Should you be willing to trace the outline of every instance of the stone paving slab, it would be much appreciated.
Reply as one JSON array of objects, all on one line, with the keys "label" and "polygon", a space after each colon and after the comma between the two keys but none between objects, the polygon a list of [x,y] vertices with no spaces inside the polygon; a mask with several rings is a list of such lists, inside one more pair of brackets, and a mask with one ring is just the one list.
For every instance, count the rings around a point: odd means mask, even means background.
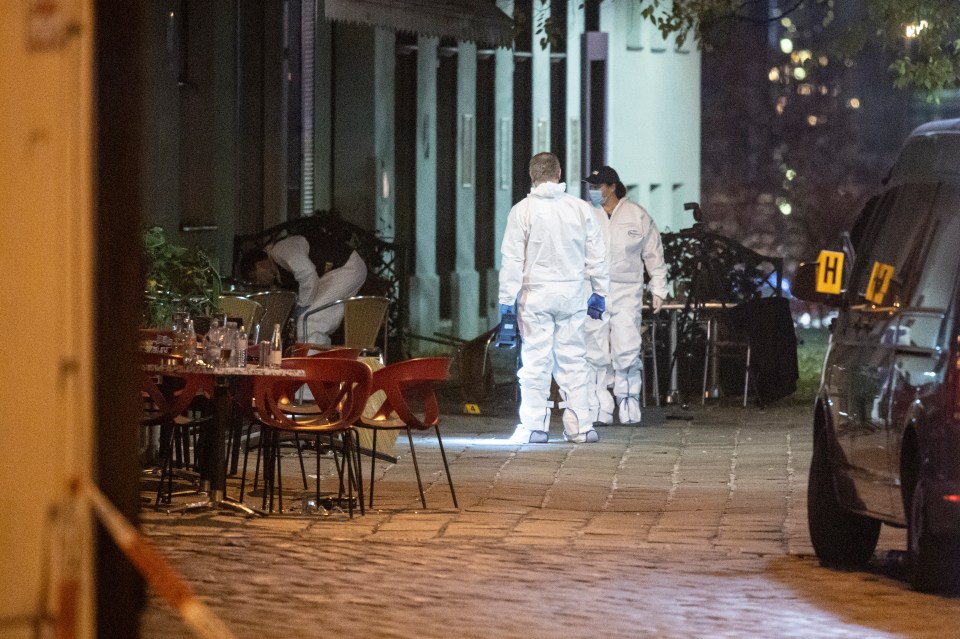
[{"label": "stone paving slab", "polygon": [[[960,600],[914,593],[908,589],[902,565],[903,531],[884,527],[873,569],[862,572],[838,572],[821,568],[813,557],[806,531],[806,477],[811,449],[809,409],[708,407],[682,413],[683,419],[670,419],[670,410],[648,410],[646,425],[604,427],[599,444],[510,445],[514,417],[444,415],[443,433],[461,508],[454,510],[434,438],[427,434],[415,437],[428,506],[422,508],[412,466],[401,444],[398,465],[379,464],[374,508],[351,520],[342,512],[304,516],[298,512],[253,519],[207,513],[172,515],[145,509],[142,527],[163,553],[238,636],[265,639],[285,637],[676,637],[954,637],[960,616]],[[188,637],[186,629],[163,603],[152,597],[143,617],[143,637]],[[293,506],[302,490],[294,455],[283,461],[290,491],[284,502]],[[336,478],[323,474],[320,487],[334,488]],[[246,503],[259,506],[258,495]]]}]

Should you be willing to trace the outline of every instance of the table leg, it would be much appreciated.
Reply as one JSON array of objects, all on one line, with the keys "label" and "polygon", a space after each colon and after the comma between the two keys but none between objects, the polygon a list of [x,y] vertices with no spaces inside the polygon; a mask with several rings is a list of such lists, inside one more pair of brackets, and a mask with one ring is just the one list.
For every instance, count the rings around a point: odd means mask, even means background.
[{"label": "table leg", "polygon": [[669,336],[670,368],[670,382],[668,391],[665,399],[667,404],[671,404],[675,405],[679,403],[678,374],[677,348],[678,338],[678,310],[669,310],[670,319]]},{"label": "table leg", "polygon": [[256,511],[237,501],[227,501],[225,493],[226,474],[225,435],[228,426],[232,404],[230,380],[225,377],[215,377],[213,402],[214,418],[200,434],[201,443],[197,455],[197,459],[200,472],[201,492],[206,494],[206,499],[167,510],[167,512],[182,512],[201,509],[210,510],[222,507],[251,515],[257,515]]}]

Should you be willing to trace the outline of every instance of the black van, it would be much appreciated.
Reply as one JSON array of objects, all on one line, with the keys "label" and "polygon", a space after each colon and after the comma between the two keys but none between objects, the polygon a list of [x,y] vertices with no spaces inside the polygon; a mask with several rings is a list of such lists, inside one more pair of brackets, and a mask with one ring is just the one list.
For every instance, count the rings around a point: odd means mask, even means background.
[{"label": "black van", "polygon": [[830,303],[840,309],[833,326],[814,417],[814,447],[808,486],[809,533],[818,558],[825,566],[854,567],[868,563],[875,549],[882,522],[907,529],[907,544],[914,588],[927,592],[960,587],[960,303],[960,119],[923,124],[908,137],[883,191],[867,212],[852,262],[844,267],[845,289],[838,296],[813,292],[817,263],[800,266],[793,293],[802,299]]}]

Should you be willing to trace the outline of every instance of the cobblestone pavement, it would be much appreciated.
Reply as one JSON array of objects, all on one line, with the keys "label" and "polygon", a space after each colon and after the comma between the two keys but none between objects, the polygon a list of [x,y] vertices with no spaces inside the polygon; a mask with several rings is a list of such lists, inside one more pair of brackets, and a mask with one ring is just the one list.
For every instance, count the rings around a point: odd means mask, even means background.
[{"label": "cobblestone pavement", "polygon": [[[303,516],[298,512],[253,519],[210,513],[175,515],[144,510],[142,528],[238,637],[262,639],[288,637],[726,637],[957,637],[960,600],[911,592],[901,568],[904,531],[885,527],[872,569],[864,572],[838,572],[821,568],[813,556],[806,530],[806,478],[811,450],[809,408],[698,408],[691,411],[647,409],[643,427],[603,427],[600,444],[564,444],[556,418],[549,445],[508,445],[513,415],[444,416],[443,433],[461,508],[453,509],[435,440],[429,434],[415,438],[429,506],[422,510],[404,437],[398,441],[399,464],[379,466],[374,510],[351,520],[341,513]],[[170,608],[153,596],[143,616],[143,638],[190,637]],[[299,470],[292,455],[285,460],[286,486],[294,486]],[[289,492],[285,505],[298,505],[299,486]],[[332,478],[324,473],[321,484],[332,488]]]}]

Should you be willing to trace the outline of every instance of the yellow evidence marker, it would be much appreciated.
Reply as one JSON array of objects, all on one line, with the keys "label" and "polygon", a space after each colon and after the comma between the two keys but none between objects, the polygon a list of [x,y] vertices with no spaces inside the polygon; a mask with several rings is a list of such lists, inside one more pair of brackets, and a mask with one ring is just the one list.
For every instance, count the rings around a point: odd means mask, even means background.
[{"label": "yellow evidence marker", "polygon": [[819,293],[832,294],[841,294],[842,275],[845,255],[841,252],[822,250],[819,254],[817,271],[816,290]]}]

